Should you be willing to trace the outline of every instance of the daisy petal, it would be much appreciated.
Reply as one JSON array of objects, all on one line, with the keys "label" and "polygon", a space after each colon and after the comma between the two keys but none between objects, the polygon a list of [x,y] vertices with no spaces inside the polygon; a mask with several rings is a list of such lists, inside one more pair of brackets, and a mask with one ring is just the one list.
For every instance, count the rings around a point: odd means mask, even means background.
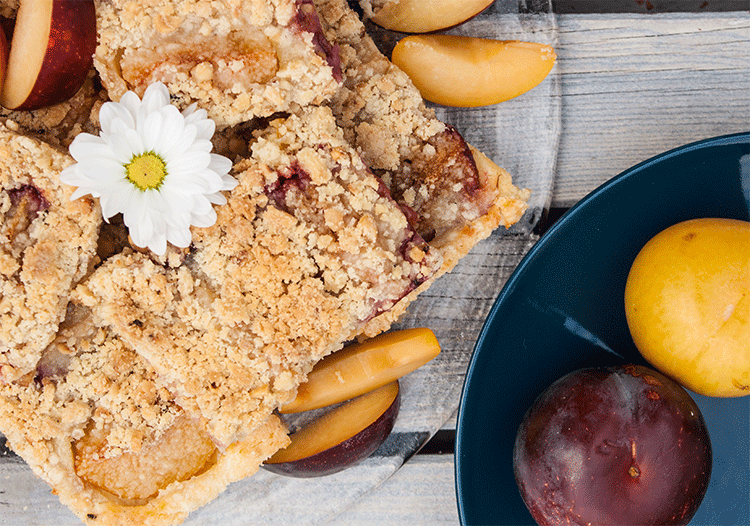
[{"label": "daisy petal", "polygon": [[186,152],[192,149],[192,145],[198,129],[193,125],[187,123],[183,128],[179,139],[169,150],[165,150],[163,154],[165,159],[167,161],[181,157]]},{"label": "daisy petal", "polygon": [[108,146],[105,140],[100,137],[86,133],[81,133],[74,139],[69,147],[69,151],[72,157],[78,160],[88,155],[106,155],[108,153]]},{"label": "daisy petal", "polygon": [[191,224],[197,227],[206,228],[214,225],[216,221],[217,217],[214,209],[212,207],[210,212],[206,214],[200,215],[193,214],[191,220]]},{"label": "daisy petal", "polygon": [[227,203],[226,197],[222,194],[217,192],[217,193],[210,194],[206,194],[206,198],[213,204],[219,205],[223,205]]},{"label": "daisy petal", "polygon": [[[101,108],[99,114],[102,135],[109,135],[113,132],[112,125],[114,121],[119,120],[123,122],[127,127],[134,128],[135,126],[134,114],[122,100],[126,100],[131,98],[127,93],[122,98],[120,103],[112,102],[104,103]],[[134,93],[133,95],[137,101],[138,100]]]},{"label": "daisy petal", "polygon": [[193,217],[200,216],[204,216],[213,214],[215,222],[215,212],[212,205],[206,196],[201,195],[196,197],[194,206],[192,211]]},{"label": "daisy petal", "polygon": [[197,137],[201,139],[209,140],[215,132],[215,123],[212,121],[204,118],[202,120],[194,122],[194,123],[198,129],[198,133]]},{"label": "daisy petal", "polygon": [[182,155],[167,162],[167,172],[171,175],[178,175],[201,172],[207,168],[211,161],[211,156],[206,152],[189,150]]},{"label": "daisy petal", "polygon": [[127,165],[133,158],[133,150],[124,133],[120,134],[114,134],[108,137],[109,147],[112,154],[113,158],[123,165]]},{"label": "daisy petal", "polygon": [[166,251],[167,246],[167,242],[166,235],[160,233],[156,234],[156,233],[151,236],[146,246],[153,252],[158,255],[163,255]]},{"label": "daisy petal", "polygon": [[126,182],[122,182],[112,186],[113,191],[107,193],[107,205],[104,204],[104,198],[100,199],[103,215],[110,218],[118,213],[123,213],[129,209],[129,205],[133,200],[138,198],[137,194],[141,191],[137,189],[131,184]]},{"label": "daisy petal", "polygon": [[197,138],[193,141],[191,145],[191,149],[200,150],[200,151],[211,152],[213,145],[210,140]]},{"label": "daisy petal", "polygon": [[168,228],[166,238],[169,242],[178,247],[185,248],[189,247],[191,242],[191,233],[189,228]]},{"label": "daisy petal", "polygon": [[223,156],[217,154],[211,153],[211,161],[209,165],[209,168],[221,176],[228,174],[232,167],[232,162],[227,158]]},{"label": "daisy petal", "polygon": [[230,191],[237,187],[239,183],[233,176],[229,175],[222,176],[223,185],[222,190],[226,191]]},{"label": "daisy petal", "polygon": [[133,156],[137,156],[142,154],[146,151],[143,142],[142,138],[138,132],[134,129],[126,129],[124,136],[130,146]]},{"label": "daisy petal", "polygon": [[98,197],[97,195],[93,195],[88,189],[82,188],[77,188],[73,193],[71,196],[70,201],[74,201],[79,198],[89,195],[93,197]]},{"label": "daisy petal", "polygon": [[186,123],[187,122],[189,117],[194,113],[195,113],[198,108],[198,107],[197,103],[192,103],[186,108],[182,111],[182,114],[185,119]]},{"label": "daisy petal", "polygon": [[157,82],[148,86],[144,94],[142,101],[142,108],[147,113],[157,112],[162,108],[169,104],[169,92],[165,85],[161,82]]},{"label": "daisy petal", "polygon": [[147,115],[138,131],[143,143],[144,151],[158,152],[161,141],[161,137],[164,119],[161,113],[157,112],[152,112]]},{"label": "daisy petal", "polygon": [[177,147],[181,146],[184,141],[185,129],[185,125],[184,120],[178,110],[173,106],[168,106],[162,109],[161,114],[163,118],[163,124],[160,136],[160,143],[155,150],[158,153],[165,159],[169,159],[170,152]]}]

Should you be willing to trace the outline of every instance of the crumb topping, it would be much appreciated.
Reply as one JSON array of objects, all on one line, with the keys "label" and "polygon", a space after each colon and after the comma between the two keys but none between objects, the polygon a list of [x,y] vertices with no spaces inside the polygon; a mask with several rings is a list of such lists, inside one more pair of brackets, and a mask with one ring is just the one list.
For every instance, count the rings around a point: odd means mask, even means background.
[{"label": "crumb topping", "polygon": [[60,183],[56,175],[73,161],[69,156],[33,138],[17,134],[7,127],[0,124],[0,298],[0,381],[10,382],[33,370],[43,350],[52,340],[64,316],[70,290],[87,271],[94,253],[101,217],[97,206],[89,199],[70,202],[72,189]]},{"label": "crumb topping", "polygon": [[205,418],[212,438],[225,446],[242,437],[267,418],[272,410],[290,399],[312,365],[359,332],[367,321],[389,308],[435,272],[441,264],[411,228],[396,203],[343,140],[328,109],[319,107],[297,116],[274,120],[267,130],[256,133],[249,158],[236,164],[233,172],[240,185],[228,195],[228,204],[217,209],[218,219],[214,227],[194,230],[194,248],[177,268],[162,265],[139,253],[127,253],[108,260],[75,294],[76,300],[91,307],[98,321],[109,326],[143,355],[176,394],[178,403],[194,416]]}]

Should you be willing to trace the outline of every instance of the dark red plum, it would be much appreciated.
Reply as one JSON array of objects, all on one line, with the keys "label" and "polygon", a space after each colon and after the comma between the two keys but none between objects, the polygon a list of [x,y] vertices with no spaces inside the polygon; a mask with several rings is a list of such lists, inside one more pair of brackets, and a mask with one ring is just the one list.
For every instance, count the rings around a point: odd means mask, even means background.
[{"label": "dark red plum", "polygon": [[580,369],[561,378],[540,395],[524,417],[516,438],[513,459],[515,477],[523,499],[535,520],[541,525],[686,525],[700,506],[709,483],[712,465],[712,451],[708,431],[698,406],[680,385],[656,371],[642,366],[627,365],[618,367]]}]

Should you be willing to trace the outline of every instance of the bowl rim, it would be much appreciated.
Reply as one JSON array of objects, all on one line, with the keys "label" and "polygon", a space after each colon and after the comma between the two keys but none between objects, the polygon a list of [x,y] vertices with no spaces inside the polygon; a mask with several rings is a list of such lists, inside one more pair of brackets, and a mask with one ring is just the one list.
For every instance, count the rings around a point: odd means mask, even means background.
[{"label": "bowl rim", "polygon": [[457,409],[456,434],[454,453],[454,484],[460,525],[466,525],[464,502],[461,497],[462,487],[460,469],[463,446],[464,410],[470,382],[476,370],[477,356],[500,307],[516,288],[521,277],[542,250],[558,236],[560,231],[586,207],[600,196],[611,191],[625,180],[652,166],[689,152],[721,146],[746,143],[750,144],[750,131],[711,137],[683,145],[658,154],[637,164],[610,178],[581,199],[565,212],[533,246],[510,275],[494,302],[485,320],[475,343],[465,376]]}]

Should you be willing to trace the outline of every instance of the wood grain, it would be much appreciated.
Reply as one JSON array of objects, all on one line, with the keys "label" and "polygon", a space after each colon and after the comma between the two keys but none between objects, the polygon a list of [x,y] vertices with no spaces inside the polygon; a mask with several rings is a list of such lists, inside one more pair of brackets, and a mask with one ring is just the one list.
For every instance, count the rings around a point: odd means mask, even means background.
[{"label": "wood grain", "polygon": [[562,79],[562,132],[552,204],[557,207],[569,207],[599,185],[620,172],[661,152],[695,141],[715,136],[750,130],[750,12],[737,12],[728,14],[598,15],[558,15],[559,40],[557,73]]},{"label": "wood grain", "polygon": [[454,487],[451,455],[425,455],[414,457],[393,476],[372,492],[360,499],[344,513],[329,523],[328,526],[417,526],[458,525],[459,521]]}]

